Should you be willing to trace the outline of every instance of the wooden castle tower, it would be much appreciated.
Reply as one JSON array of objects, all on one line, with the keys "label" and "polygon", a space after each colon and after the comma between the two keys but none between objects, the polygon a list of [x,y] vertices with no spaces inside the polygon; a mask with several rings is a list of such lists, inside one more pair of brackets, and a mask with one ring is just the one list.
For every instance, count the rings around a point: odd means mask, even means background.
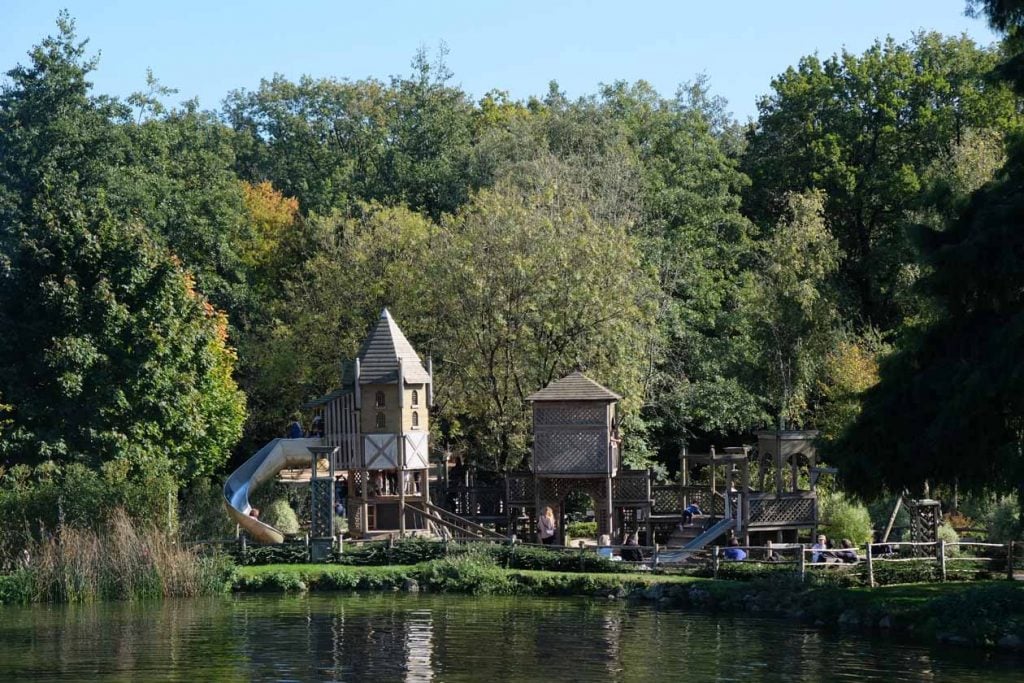
[{"label": "wooden castle tower", "polygon": [[429,505],[429,413],[433,392],[432,369],[429,359],[426,368],[386,307],[352,362],[345,364],[341,388],[315,402],[322,410],[324,421],[324,445],[332,449],[335,470],[347,472],[347,510],[350,534],[361,537],[392,534],[405,535],[408,527],[420,524],[420,518],[409,509],[410,504]]}]

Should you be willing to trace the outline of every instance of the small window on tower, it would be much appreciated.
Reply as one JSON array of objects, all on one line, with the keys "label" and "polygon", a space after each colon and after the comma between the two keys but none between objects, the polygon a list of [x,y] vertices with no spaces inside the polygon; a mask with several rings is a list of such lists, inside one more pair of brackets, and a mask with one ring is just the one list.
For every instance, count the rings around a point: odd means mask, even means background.
[{"label": "small window on tower", "polygon": [[375,405],[377,408],[381,408],[385,407],[385,395],[383,391],[377,391],[375,395]]},{"label": "small window on tower", "polygon": [[418,406],[419,402],[418,397],[419,397],[418,390],[412,390],[412,406]]},{"label": "small window on tower", "polygon": [[413,411],[411,417],[412,428],[419,428],[419,419],[418,412]]},{"label": "small window on tower", "polygon": [[376,416],[376,429],[382,430],[386,428],[386,420],[384,412],[378,412]]}]

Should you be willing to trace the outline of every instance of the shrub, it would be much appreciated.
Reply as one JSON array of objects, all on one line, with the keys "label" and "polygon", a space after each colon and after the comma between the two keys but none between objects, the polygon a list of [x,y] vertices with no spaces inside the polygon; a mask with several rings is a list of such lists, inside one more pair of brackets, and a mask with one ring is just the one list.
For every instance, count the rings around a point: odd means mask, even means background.
[{"label": "shrub", "polygon": [[288,535],[294,535],[299,533],[300,527],[296,513],[287,500],[282,498],[272,501],[263,513],[262,520]]},{"label": "shrub", "polygon": [[[960,539],[959,535],[955,530],[952,525],[947,522],[943,522],[937,529],[937,534],[938,540],[941,540],[948,544],[953,543],[958,543]],[[955,555],[959,553],[958,548],[955,547],[951,548],[946,548],[945,552],[947,556],[951,555]]]},{"label": "shrub", "polygon": [[597,522],[571,522],[566,525],[566,535],[573,538],[594,538],[597,534]]},{"label": "shrub", "polygon": [[985,520],[988,541],[996,543],[1006,543],[1021,537],[1021,530],[1019,522],[1019,508],[1016,496],[1007,496],[999,499],[993,507],[989,510]]},{"label": "shrub", "polygon": [[821,501],[822,532],[835,542],[845,538],[851,540],[855,546],[863,545],[872,540],[873,531],[869,511],[865,506],[850,499],[840,492],[836,492],[823,497]]},{"label": "shrub", "polygon": [[421,579],[431,590],[442,592],[470,593],[476,595],[491,595],[510,594],[515,591],[515,584],[504,571],[490,559],[477,554],[468,554],[460,556],[431,561],[420,574]]}]

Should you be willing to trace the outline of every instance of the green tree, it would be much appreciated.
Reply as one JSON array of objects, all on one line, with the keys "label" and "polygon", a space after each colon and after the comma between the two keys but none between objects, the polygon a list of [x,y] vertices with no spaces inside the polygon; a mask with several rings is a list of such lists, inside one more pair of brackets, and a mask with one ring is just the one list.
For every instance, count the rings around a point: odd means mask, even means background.
[{"label": "green tree", "polygon": [[[868,493],[882,486],[918,489],[925,481],[958,486],[963,490],[1011,490],[1024,491],[1024,382],[1022,350],[1024,346],[1024,232],[1020,228],[1024,207],[1024,146],[1016,139],[997,178],[975,193],[957,220],[945,231],[922,229],[917,236],[930,271],[920,282],[936,311],[932,319],[909,334],[894,354],[881,363],[880,382],[866,393],[861,416],[830,449],[846,480],[861,493]],[[1024,72],[1013,69],[1021,61],[1018,39],[1024,22],[1020,3],[983,3],[994,24],[1009,31],[1012,52],[1003,68],[1017,92],[1024,92]]]},{"label": "green tree", "polygon": [[[916,315],[916,299],[907,291],[916,277],[916,257],[906,229],[916,218],[908,213],[930,206],[934,211],[935,184],[927,178],[936,160],[947,158],[976,131],[1010,132],[1019,125],[1017,100],[1009,88],[988,76],[1000,56],[996,49],[980,48],[966,37],[948,37],[923,32],[904,45],[889,39],[875,44],[860,56],[845,52],[823,60],[808,56],[772,81],[772,92],[759,102],[759,119],[751,134],[743,165],[752,181],[744,207],[761,226],[772,226],[786,210],[786,194],[817,188],[826,192],[825,217],[844,254],[837,279],[843,318],[859,326],[887,331],[897,328],[905,317]],[[956,207],[946,205],[942,219],[954,217]]]},{"label": "green tree", "polygon": [[62,13],[57,36],[47,38],[30,53],[31,63],[8,71],[9,82],[0,93],[0,147],[5,151],[0,164],[0,392],[7,406],[8,427],[0,451],[12,462],[75,461],[97,469],[104,463],[116,463],[137,482],[158,476],[180,483],[219,467],[239,435],[244,409],[242,399],[231,378],[234,356],[226,343],[226,321],[195,290],[188,272],[142,226],[124,219],[113,210],[107,193],[123,155],[125,138],[115,122],[126,110],[109,99],[91,97],[86,77],[95,62],[85,57],[85,44],[76,41],[73,22]]},{"label": "green tree", "polygon": [[826,283],[838,264],[839,252],[835,241],[824,222],[824,196],[820,191],[789,197],[789,215],[780,221],[770,237],[761,243],[760,259],[751,273],[744,295],[745,316],[752,341],[752,366],[747,373],[782,425],[801,422],[809,412],[809,404],[823,374],[825,359],[835,340],[835,312]]},{"label": "green tree", "polygon": [[501,470],[519,467],[526,452],[529,418],[526,396],[574,369],[581,369],[625,396],[624,411],[636,412],[646,399],[657,298],[656,282],[641,261],[639,247],[624,225],[594,220],[580,194],[570,185],[533,190],[506,180],[494,190],[481,191],[471,203],[446,223],[434,242],[435,254],[428,272],[437,327],[437,369],[446,382],[438,384],[438,401],[445,415],[459,420],[486,464]]},{"label": "green tree", "polygon": [[250,411],[249,436],[259,443],[281,432],[284,418],[300,403],[339,386],[341,361],[353,359],[364,336],[385,306],[391,310],[409,338],[421,352],[428,352],[433,327],[426,290],[435,285],[426,277],[433,224],[423,216],[402,208],[368,204],[359,206],[357,215],[349,216],[338,212],[328,217],[313,217],[308,224],[313,253],[284,284],[280,297],[273,301],[265,324],[252,329],[240,342],[245,371],[242,381],[249,393]]}]

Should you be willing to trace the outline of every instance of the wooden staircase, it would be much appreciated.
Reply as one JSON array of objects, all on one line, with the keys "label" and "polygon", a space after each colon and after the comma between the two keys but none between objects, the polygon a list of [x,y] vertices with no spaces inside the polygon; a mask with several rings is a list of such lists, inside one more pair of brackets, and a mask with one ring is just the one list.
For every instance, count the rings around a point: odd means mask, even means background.
[{"label": "wooden staircase", "polygon": [[682,526],[677,525],[668,539],[666,545],[669,547],[684,547],[703,532],[707,527],[711,519],[710,515],[695,515],[689,524]]}]

